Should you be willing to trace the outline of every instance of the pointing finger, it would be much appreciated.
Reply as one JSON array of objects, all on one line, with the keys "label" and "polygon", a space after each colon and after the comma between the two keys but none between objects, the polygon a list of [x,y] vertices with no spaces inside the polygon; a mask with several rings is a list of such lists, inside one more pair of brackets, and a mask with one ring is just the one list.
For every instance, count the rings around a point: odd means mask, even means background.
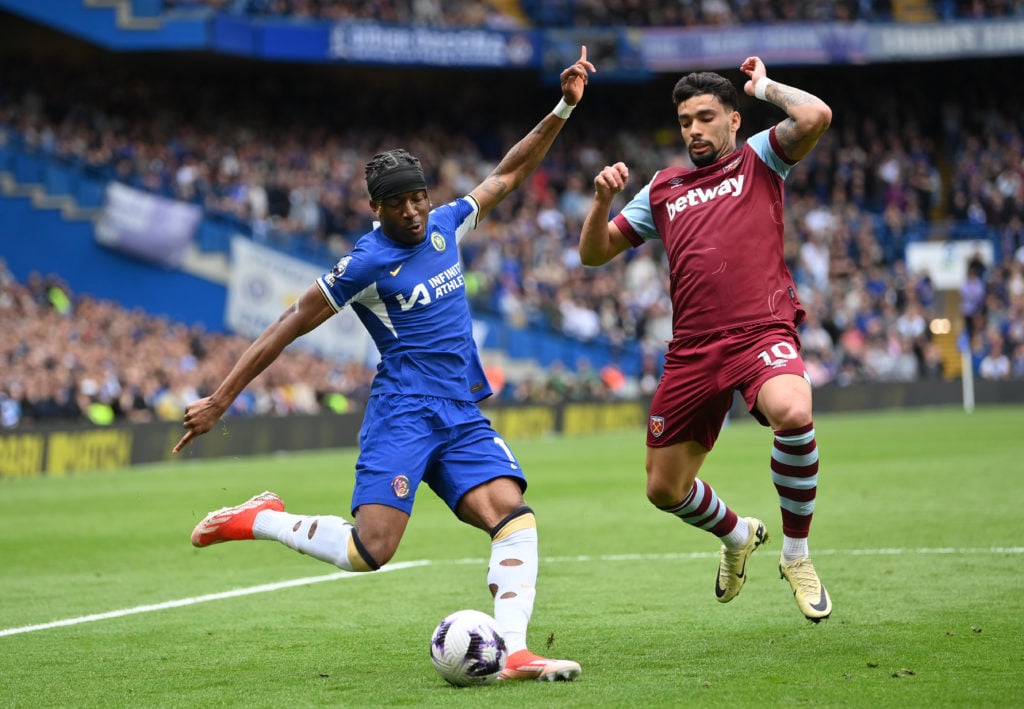
[{"label": "pointing finger", "polygon": [[172,452],[176,453],[180,452],[183,448],[191,443],[194,435],[192,430],[188,430],[182,437],[172,450]]}]

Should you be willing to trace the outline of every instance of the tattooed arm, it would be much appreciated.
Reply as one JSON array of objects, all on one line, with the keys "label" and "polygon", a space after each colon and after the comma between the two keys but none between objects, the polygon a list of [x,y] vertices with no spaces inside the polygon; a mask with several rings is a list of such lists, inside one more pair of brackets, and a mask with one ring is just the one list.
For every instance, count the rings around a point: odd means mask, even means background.
[{"label": "tattooed arm", "polygon": [[581,58],[561,73],[562,103],[555,109],[563,114],[550,113],[528,134],[512,147],[486,179],[470,192],[480,206],[478,221],[482,220],[497,204],[518,187],[536,170],[565,123],[569,113],[582,97],[590,73],[595,72],[595,66],[586,59],[586,47],[582,47]]},{"label": "tattooed arm", "polygon": [[744,85],[744,93],[767,101],[783,109],[789,116],[776,126],[776,138],[788,158],[797,161],[806,156],[829,127],[832,116],[831,108],[820,99],[805,91],[768,79],[764,63],[757,57],[748,57],[739,68],[751,78]]}]

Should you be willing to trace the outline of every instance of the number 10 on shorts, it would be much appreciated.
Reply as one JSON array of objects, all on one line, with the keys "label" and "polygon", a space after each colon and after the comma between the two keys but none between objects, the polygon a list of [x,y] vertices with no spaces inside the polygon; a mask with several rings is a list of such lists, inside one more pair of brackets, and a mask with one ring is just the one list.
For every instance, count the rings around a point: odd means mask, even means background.
[{"label": "number 10 on shorts", "polygon": [[785,367],[789,361],[793,360],[798,358],[798,353],[792,344],[787,342],[780,342],[771,346],[768,350],[764,350],[758,353],[758,357],[763,360],[766,367],[778,368]]}]

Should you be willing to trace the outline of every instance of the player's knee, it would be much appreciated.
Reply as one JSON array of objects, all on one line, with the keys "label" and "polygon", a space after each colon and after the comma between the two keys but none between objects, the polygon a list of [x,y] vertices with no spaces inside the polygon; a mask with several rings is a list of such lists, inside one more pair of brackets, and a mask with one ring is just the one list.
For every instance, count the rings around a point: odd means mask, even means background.
[{"label": "player's knee", "polygon": [[679,503],[686,493],[685,482],[672,477],[659,474],[657,470],[648,470],[646,493],[648,500],[655,506],[661,508],[670,507]]},{"label": "player's knee", "polygon": [[701,454],[687,457],[665,457],[647,456],[647,485],[646,492],[648,500],[656,507],[663,509],[677,506],[690,494],[706,451]]},{"label": "player's knee", "polygon": [[647,493],[647,497],[650,503],[656,507],[661,508],[669,507],[673,505],[673,500],[678,501],[673,496],[662,489],[655,489],[648,485]]},{"label": "player's knee", "polygon": [[758,400],[758,406],[774,430],[784,430],[803,427],[812,421],[812,399],[810,387],[805,380],[790,376],[783,376],[771,381],[779,384],[771,388],[764,387]]},{"label": "player's knee", "polygon": [[496,525],[490,529],[489,533],[493,542],[499,542],[519,531],[525,529],[532,529],[536,530],[536,520],[535,515],[532,509],[524,504],[506,516]]},{"label": "player's knee", "polygon": [[775,424],[774,428],[777,430],[787,430],[800,428],[812,422],[812,410],[810,400],[790,400],[775,413]]},{"label": "player's knee", "polygon": [[348,552],[349,563],[353,571],[374,571],[380,568],[391,560],[396,550],[395,545],[385,538],[365,534],[361,536],[357,530],[353,529],[351,534]]}]

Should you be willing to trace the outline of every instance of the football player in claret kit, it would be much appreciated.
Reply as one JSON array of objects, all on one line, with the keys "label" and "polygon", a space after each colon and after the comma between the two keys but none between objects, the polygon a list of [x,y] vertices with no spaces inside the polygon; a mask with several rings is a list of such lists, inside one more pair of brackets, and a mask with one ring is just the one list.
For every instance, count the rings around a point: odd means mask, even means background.
[{"label": "football player in claret kit", "polygon": [[420,161],[401,148],[378,154],[366,166],[367,188],[379,226],[361,238],[351,253],[341,259],[254,341],[213,394],[189,404],[184,416],[185,433],[174,449],[176,453],[213,427],[243,389],[295,339],[319,326],[343,307],[351,307],[371,335],[381,355],[360,434],[351,523],[339,516],[290,514],[279,497],[267,491],[238,506],[211,511],[193,530],[192,543],[199,547],[232,540],[253,539],[276,540],[300,552],[351,571],[375,571],[392,558],[405,531],[420,482],[426,482],[463,522],[490,533],[492,547],[486,581],[494,597],[494,614],[509,652],[502,679],[574,680],[581,672],[578,662],[537,657],[526,648],[527,627],[533,608],[538,567],[537,534],[534,512],[524,503],[525,476],[511,450],[482,414],[477,403],[492,394],[475,346],[458,251],[459,241],[535,171],[581,97],[593,67],[583,49],[580,59],[561,73],[562,98],[553,111],[507,153],[491,174],[465,197],[432,209]]},{"label": "football player in claret kit", "polygon": [[743,397],[752,415],[775,432],[769,467],[781,508],[783,539],[779,570],[790,585],[800,611],[814,623],[831,615],[832,603],[810,559],[807,541],[816,498],[818,454],[812,417],[811,390],[800,354],[796,327],[805,315],[783,255],[783,183],[793,166],[810,152],[831,123],[831,109],[816,96],[769,79],[761,59],[749,56],[741,65],[747,94],[776,105],[788,114],[780,123],[755,134],[737,149],[737,132],[741,123],[738,91],[728,79],[712,72],[694,72],[677,81],[672,97],[685,146],[694,167],[662,169],[610,220],[611,202],[628,182],[628,167],[620,162],[603,168],[595,178],[595,198],[582,229],[579,250],[583,264],[598,267],[629,248],[660,238],[668,257],[674,333],[665,355],[664,373],[652,400],[647,435],[647,496],[653,505],[721,539],[721,557],[715,585],[716,598],[723,603],[734,599],[746,581],[748,558],[768,537],[763,521],[737,516],[697,474],[718,436],[737,390]]}]

